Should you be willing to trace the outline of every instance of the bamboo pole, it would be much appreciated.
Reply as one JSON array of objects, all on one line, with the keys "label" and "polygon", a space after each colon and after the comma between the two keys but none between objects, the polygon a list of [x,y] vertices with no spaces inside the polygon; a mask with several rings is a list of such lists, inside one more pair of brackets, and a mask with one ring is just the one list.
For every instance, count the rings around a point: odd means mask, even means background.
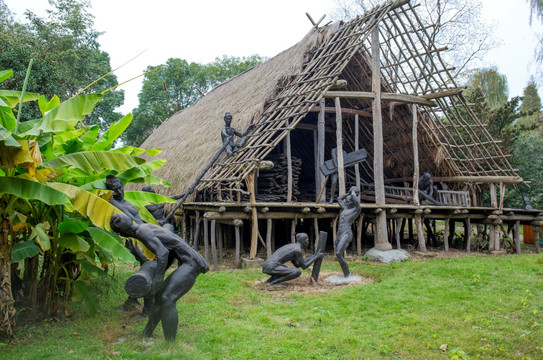
[{"label": "bamboo pole", "polygon": [[336,135],[337,157],[337,167],[339,188],[339,192],[338,196],[344,195],[346,193],[345,184],[345,176],[343,156],[343,149],[342,120],[341,105],[340,98],[336,96],[335,100],[336,112]]},{"label": "bamboo pole", "polygon": [[[373,121],[374,160],[375,201],[377,206],[385,205],[384,175],[383,154],[383,131],[381,101],[381,87],[379,43],[379,31],[378,24],[376,24],[371,37],[372,63],[372,90],[375,95],[372,103]],[[376,215],[376,225],[375,248],[379,250],[389,250],[393,248],[388,241],[386,217],[386,211],[382,211]]]}]

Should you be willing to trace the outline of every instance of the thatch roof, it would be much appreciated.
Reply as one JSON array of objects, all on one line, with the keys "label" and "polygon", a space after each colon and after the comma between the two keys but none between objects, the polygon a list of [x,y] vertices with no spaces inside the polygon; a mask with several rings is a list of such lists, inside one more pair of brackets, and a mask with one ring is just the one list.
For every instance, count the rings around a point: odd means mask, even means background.
[{"label": "thatch roof", "polygon": [[[262,64],[216,87],[192,106],[174,115],[162,124],[142,145],[146,148],[163,148],[162,156],[169,161],[155,174],[174,184],[167,194],[179,193],[188,189],[222,145],[220,137],[224,112],[233,113],[232,126],[241,131],[251,124],[256,124],[256,129],[240,153],[229,157],[223,154],[198,185],[199,190],[217,188],[232,189],[240,184],[248,175],[306,116],[338,79],[347,79],[349,91],[371,91],[371,70],[370,33],[379,24],[383,91],[429,97],[439,104],[436,108],[420,107],[419,146],[421,169],[438,176],[481,176],[485,175],[517,176],[500,149],[470,109],[440,55],[441,50],[435,47],[412,6],[405,0],[397,0],[388,2],[347,23],[339,23],[312,30],[299,43]],[[408,105],[383,103],[383,114],[385,165],[385,177],[390,178],[412,175],[411,124],[412,108]],[[373,155],[371,117],[360,121],[361,142],[369,152],[369,165]],[[371,109],[371,102],[357,99],[342,101],[342,106],[357,109]],[[373,182],[371,164],[363,176],[366,182]]]}]

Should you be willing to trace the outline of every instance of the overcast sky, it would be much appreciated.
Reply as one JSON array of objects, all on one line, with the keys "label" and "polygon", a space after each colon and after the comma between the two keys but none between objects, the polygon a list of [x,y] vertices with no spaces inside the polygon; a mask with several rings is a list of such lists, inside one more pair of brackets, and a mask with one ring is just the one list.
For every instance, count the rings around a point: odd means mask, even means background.
[{"label": "overcast sky", "polygon": [[[147,66],[165,63],[168,58],[175,57],[192,62],[207,63],[222,55],[235,56],[249,56],[254,54],[271,57],[297,43],[311,28],[311,24],[304,13],[308,12],[316,21],[324,14],[331,14],[336,7],[336,0],[282,0],[268,1],[242,0],[208,0],[188,1],[158,0],[142,2],[130,0],[91,0],[96,30],[106,32],[99,39],[102,49],[110,54],[112,68],[116,68],[142,52],[145,52],[116,72],[119,83],[142,73]],[[509,96],[521,95],[530,78],[537,70],[533,60],[536,42],[535,31],[543,32],[540,25],[534,29],[529,26],[529,10],[526,0],[483,0],[483,18],[497,24],[495,36],[502,44],[488,54],[488,65],[494,65],[508,77]],[[4,0],[8,7],[20,17],[27,8],[43,16],[48,0]],[[141,88],[141,78],[122,86],[125,91],[125,104],[118,110],[124,113],[130,112],[138,104],[137,95]]]}]

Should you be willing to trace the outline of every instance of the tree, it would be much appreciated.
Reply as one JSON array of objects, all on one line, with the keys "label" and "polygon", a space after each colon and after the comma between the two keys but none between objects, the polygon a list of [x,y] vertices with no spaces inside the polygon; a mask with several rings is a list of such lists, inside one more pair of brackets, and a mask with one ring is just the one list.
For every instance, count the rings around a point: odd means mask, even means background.
[{"label": "tree", "polygon": [[538,93],[537,86],[533,78],[532,78],[523,92],[523,99],[520,110],[526,113],[535,112],[539,112],[541,108],[541,99]]},{"label": "tree", "polygon": [[[13,69],[14,77],[4,86],[8,89],[21,91],[26,69],[30,59],[34,59],[33,76],[29,79],[28,90],[42,94],[49,98],[58,95],[61,100],[67,100],[81,91],[88,85],[111,71],[109,54],[99,49],[98,37],[102,34],[93,29],[94,17],[88,11],[90,5],[88,0],[49,0],[52,9],[47,11],[47,17],[41,18],[28,9],[25,14],[28,22],[22,23],[16,22],[4,2],[0,0],[0,55],[0,69]],[[94,113],[85,120],[89,125],[101,123],[107,126],[123,117],[113,110],[124,102],[124,93],[120,91],[111,91],[106,94]],[[117,85],[116,77],[110,74],[82,93],[99,93]],[[38,118],[40,114],[38,107],[34,105],[25,107],[25,112],[21,115],[23,120]]]},{"label": "tree", "polygon": [[465,93],[469,96],[470,89],[474,89],[479,88],[483,94],[486,102],[490,108],[496,108],[506,102],[508,98],[508,92],[507,77],[504,75],[499,73],[495,67],[479,69],[477,69],[471,72],[467,81],[468,89]]},{"label": "tree", "polygon": [[212,63],[203,65],[195,63],[189,63],[185,60],[173,58],[168,59],[165,65],[148,67],[139,96],[139,106],[133,110],[134,118],[132,125],[128,128],[123,137],[123,141],[128,144],[139,146],[162,122],[175,113],[191,105],[212,88],[234,76],[262,62],[264,58],[254,55],[244,58],[223,56],[222,58],[218,58]]},{"label": "tree", "polygon": [[[437,48],[447,47],[449,51],[442,53],[444,60],[455,67],[454,76],[463,76],[466,72],[484,61],[485,54],[496,45],[493,35],[494,30],[493,26],[484,22],[481,18],[481,0],[420,0],[421,6],[415,9],[429,35],[429,40],[435,44]],[[348,19],[353,18],[360,13],[368,10],[381,3],[381,0],[336,0],[339,9],[333,17],[341,19]]]}]

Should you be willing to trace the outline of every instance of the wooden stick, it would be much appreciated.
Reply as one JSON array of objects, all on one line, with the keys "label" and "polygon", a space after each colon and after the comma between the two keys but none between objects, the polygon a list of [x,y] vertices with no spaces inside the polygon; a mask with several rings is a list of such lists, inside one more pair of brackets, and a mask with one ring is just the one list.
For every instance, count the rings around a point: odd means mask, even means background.
[{"label": "wooden stick", "polygon": [[193,239],[194,237],[193,244],[193,248],[197,251],[199,250],[199,246],[200,228],[200,211],[196,211],[195,226],[194,234]]},{"label": "wooden stick", "polygon": [[448,239],[449,235],[449,231],[450,219],[446,218],[445,221],[443,235],[444,247],[444,251],[447,252],[449,251],[449,243]]},{"label": "wooden stick", "polygon": [[213,262],[213,270],[216,271],[218,270],[217,247],[216,249],[216,220],[212,220],[211,223],[211,246]]},{"label": "wooden stick", "polygon": [[471,227],[471,221],[469,217],[465,219],[465,224],[464,235],[466,243],[466,250],[469,254],[471,251],[471,232],[472,234]]},{"label": "wooden stick", "polygon": [[[319,167],[324,164],[325,148],[325,100],[323,97],[319,102],[320,111],[318,118],[318,130],[317,128],[318,136],[318,159],[316,159]],[[325,189],[328,178],[325,179],[323,174],[319,170],[319,183],[320,191],[318,196],[316,202],[319,203],[323,194],[323,190]],[[326,202],[326,192],[324,192],[323,202]]]},{"label": "wooden stick", "polygon": [[343,142],[342,119],[340,98],[336,96],[335,100],[336,110],[336,135],[337,157],[337,168],[339,188],[339,196],[346,194],[345,183],[345,177],[343,155]]},{"label": "wooden stick", "polygon": [[239,227],[235,227],[235,267],[236,269],[239,268],[240,264],[240,247],[241,249],[240,240],[240,229]]},{"label": "wooden stick", "polygon": [[[371,43],[372,61],[372,89],[374,96],[372,104],[373,122],[374,159],[373,163],[374,167],[375,197],[375,201],[376,205],[380,206],[385,204],[384,176],[383,151],[383,130],[381,104],[381,86],[380,65],[379,28],[377,23],[372,33]],[[379,250],[390,250],[392,247],[388,241],[387,229],[386,212],[382,211],[376,215],[376,226],[375,247]]]},{"label": "wooden stick", "polygon": [[271,238],[272,232],[272,219],[267,219],[266,224],[267,224],[266,231],[266,243],[267,257],[269,258],[272,254]]},{"label": "wooden stick", "polygon": [[520,235],[520,221],[516,221],[514,225],[513,231],[514,233],[513,235],[514,239],[516,252],[517,254],[521,254]]},{"label": "wooden stick", "polygon": [[293,180],[292,160],[291,147],[291,137],[290,139],[291,134],[289,130],[285,138],[286,153],[287,159],[287,202],[292,202]]},{"label": "wooden stick", "polygon": [[357,251],[357,255],[360,256],[362,255],[362,236],[363,228],[364,214],[360,214],[360,215],[357,222],[357,228],[356,241]]},{"label": "wooden stick", "polygon": [[416,214],[415,217],[415,223],[417,231],[418,243],[419,247],[419,251],[425,252],[427,251],[425,243],[425,239],[424,235],[423,226],[422,216],[420,214]]},{"label": "wooden stick", "polygon": [[204,256],[207,262],[209,263],[209,240],[208,231],[209,227],[208,224],[208,220],[204,217],[203,221],[204,231]]}]

